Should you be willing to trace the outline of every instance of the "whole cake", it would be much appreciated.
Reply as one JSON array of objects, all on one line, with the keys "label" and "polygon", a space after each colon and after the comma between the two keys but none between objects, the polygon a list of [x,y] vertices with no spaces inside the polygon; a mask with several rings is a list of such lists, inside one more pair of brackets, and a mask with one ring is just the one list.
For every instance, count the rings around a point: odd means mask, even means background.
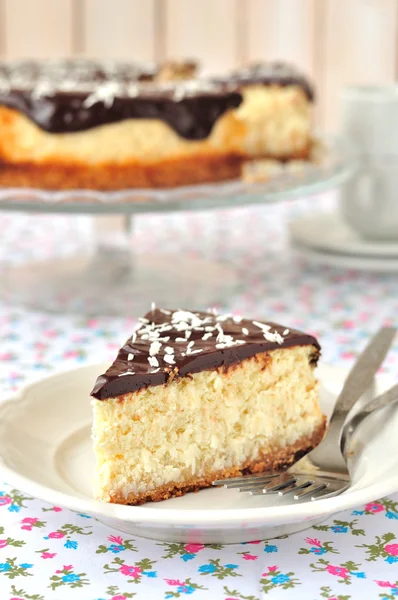
[{"label": "whole cake", "polygon": [[116,189],[169,187],[239,178],[244,162],[255,158],[274,158],[282,161],[307,157],[311,146],[311,112],[313,93],[308,81],[294,69],[281,65],[257,66],[218,78],[195,78],[196,66],[192,61],[149,66],[130,63],[102,63],[81,59],[65,61],[41,62],[29,61],[0,63],[0,185],[62,189]]},{"label": "whole cake", "polygon": [[318,403],[318,387],[314,372],[320,352],[319,344],[312,336],[277,325],[226,315],[153,308],[139,323],[133,334],[120,350],[115,361],[105,373],[99,376],[92,391],[94,452],[96,456],[95,496],[103,501],[125,504],[139,504],[150,500],[157,501],[209,486],[216,479],[278,468],[291,463],[297,455],[304,455],[321,441],[325,428],[325,420]]}]

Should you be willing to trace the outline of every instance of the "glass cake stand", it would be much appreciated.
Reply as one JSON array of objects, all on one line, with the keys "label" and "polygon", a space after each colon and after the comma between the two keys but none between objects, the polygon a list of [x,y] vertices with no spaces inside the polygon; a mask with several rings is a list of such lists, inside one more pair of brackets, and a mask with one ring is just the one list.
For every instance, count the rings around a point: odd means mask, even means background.
[{"label": "glass cake stand", "polygon": [[152,301],[165,306],[186,306],[197,308],[223,303],[238,285],[238,279],[232,265],[176,254],[165,255],[159,252],[150,256],[134,252],[133,218],[135,214],[155,212],[184,211],[227,208],[274,202],[307,196],[337,187],[352,175],[357,167],[357,157],[355,151],[347,141],[336,136],[319,135],[310,161],[294,161],[285,165],[270,162],[254,164],[250,172],[252,181],[233,181],[219,184],[199,185],[170,189],[127,190],[111,192],[88,190],[53,191],[21,188],[0,190],[0,210],[39,213],[90,214],[94,217],[94,239],[90,250],[71,257],[31,262],[22,266],[2,266],[1,273],[0,298],[10,303],[53,312],[73,312],[88,315],[108,315],[129,316],[144,313]]}]

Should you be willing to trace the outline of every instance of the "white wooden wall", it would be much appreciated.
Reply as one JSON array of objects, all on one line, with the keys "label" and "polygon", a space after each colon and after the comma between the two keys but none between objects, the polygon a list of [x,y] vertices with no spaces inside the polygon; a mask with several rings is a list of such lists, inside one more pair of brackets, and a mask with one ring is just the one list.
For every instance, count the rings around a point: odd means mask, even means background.
[{"label": "white wooden wall", "polygon": [[263,59],[285,59],[295,63],[306,71],[315,81],[318,92],[317,118],[319,125],[327,129],[335,128],[338,118],[338,92],[344,83],[373,83],[394,81],[397,77],[398,39],[398,0],[0,0],[0,53],[7,57],[56,57],[77,55],[144,60],[159,60],[167,58],[189,57],[198,58],[206,71],[217,71],[248,61]]}]

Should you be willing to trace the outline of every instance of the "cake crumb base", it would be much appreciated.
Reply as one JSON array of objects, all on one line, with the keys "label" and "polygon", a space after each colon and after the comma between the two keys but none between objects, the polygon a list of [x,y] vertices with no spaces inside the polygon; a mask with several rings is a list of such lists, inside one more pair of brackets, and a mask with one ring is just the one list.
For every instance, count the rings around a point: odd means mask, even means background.
[{"label": "cake crumb base", "polygon": [[212,486],[212,482],[216,480],[269,471],[282,470],[295,462],[314,448],[321,442],[326,430],[326,418],[324,417],[322,423],[312,435],[300,438],[295,444],[282,448],[273,452],[261,453],[257,459],[246,461],[243,465],[231,467],[227,469],[209,472],[201,477],[194,477],[190,480],[179,482],[171,482],[139,494],[133,492],[125,496],[119,493],[110,493],[110,503],[130,505],[138,505],[150,501],[157,502],[171,498],[182,496],[189,492],[195,492]]}]

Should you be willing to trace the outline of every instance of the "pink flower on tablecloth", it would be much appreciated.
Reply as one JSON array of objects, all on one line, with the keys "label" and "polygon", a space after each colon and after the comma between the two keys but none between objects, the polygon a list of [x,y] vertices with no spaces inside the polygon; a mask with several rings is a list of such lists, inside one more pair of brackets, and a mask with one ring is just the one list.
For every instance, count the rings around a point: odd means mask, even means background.
[{"label": "pink flower on tablecloth", "polygon": [[372,503],[367,503],[365,506],[365,510],[372,513],[376,513],[384,511],[384,507],[382,504],[375,502],[370,502]]},{"label": "pink flower on tablecloth", "polygon": [[257,560],[258,556],[252,555],[248,553],[244,553],[246,554],[243,554],[243,559],[246,560]]},{"label": "pink flower on tablecloth", "polygon": [[122,565],[120,569],[120,572],[124,575],[128,576],[132,576],[134,578],[139,578],[140,574],[142,573],[142,569],[138,567],[134,566]]},{"label": "pink flower on tablecloth", "polygon": [[262,576],[267,576],[274,572],[278,570],[278,566],[272,566],[268,567],[268,572],[266,572],[262,573]]},{"label": "pink flower on tablecloth", "polygon": [[73,565],[63,565],[63,569],[57,570],[56,569],[56,573],[63,573],[61,572],[65,571],[73,570]]},{"label": "pink flower on tablecloth", "polygon": [[246,543],[248,544],[260,544],[261,542],[261,540],[256,540],[252,541]]},{"label": "pink flower on tablecloth", "polygon": [[55,531],[48,534],[48,538],[53,539],[59,539],[64,537],[65,535],[63,532],[59,531]]},{"label": "pink flower on tablecloth", "polygon": [[77,358],[79,355],[78,351],[72,350],[68,351],[65,351],[63,357],[66,358]]},{"label": "pink flower on tablecloth", "polygon": [[127,600],[127,597],[123,595],[116,595],[111,598],[111,600]]},{"label": "pink flower on tablecloth", "polygon": [[0,506],[4,506],[12,503],[12,498],[8,496],[0,496]]},{"label": "pink flower on tablecloth", "polygon": [[321,547],[322,545],[320,541],[316,538],[311,538],[307,537],[306,539],[305,537],[305,542],[312,545],[312,546]]},{"label": "pink flower on tablecloth", "polygon": [[0,548],[3,548],[7,546],[7,540],[5,539],[1,540],[0,541]]},{"label": "pink flower on tablecloth", "polygon": [[53,558],[58,554],[54,553],[44,552],[41,554],[41,558],[45,559],[49,559]]},{"label": "pink flower on tablecloth", "polygon": [[397,587],[396,584],[391,583],[388,581],[383,581],[375,580],[375,583],[380,587],[396,588]]},{"label": "pink flower on tablecloth", "polygon": [[61,512],[62,510],[62,508],[57,506],[54,506],[53,509],[54,512]]},{"label": "pink flower on tablecloth", "polygon": [[198,552],[204,548],[204,546],[203,544],[195,543],[189,543],[184,546],[185,551],[193,554]]},{"label": "pink flower on tablecloth", "polygon": [[38,518],[28,517],[24,517],[26,518],[22,519],[21,523],[31,524],[31,525],[36,523],[38,520]]},{"label": "pink flower on tablecloth", "polygon": [[338,576],[344,579],[348,578],[350,573],[349,572],[347,568],[331,565],[326,566],[326,570],[329,574],[333,575]]},{"label": "pink flower on tablecloth", "polygon": [[387,544],[384,548],[385,552],[386,552],[392,556],[398,556],[398,544],[396,543],[394,544]]},{"label": "pink flower on tablecloth", "polygon": [[10,598],[10,600],[25,600],[23,598],[17,597],[14,597]]},{"label": "pink flower on tablecloth", "polygon": [[120,536],[109,535],[107,539],[111,542],[112,542],[119,545],[123,545],[123,538]]},{"label": "pink flower on tablecloth", "polygon": [[181,582],[180,580],[176,579],[165,579],[166,583],[169,585],[184,586],[185,584],[185,582]]}]

